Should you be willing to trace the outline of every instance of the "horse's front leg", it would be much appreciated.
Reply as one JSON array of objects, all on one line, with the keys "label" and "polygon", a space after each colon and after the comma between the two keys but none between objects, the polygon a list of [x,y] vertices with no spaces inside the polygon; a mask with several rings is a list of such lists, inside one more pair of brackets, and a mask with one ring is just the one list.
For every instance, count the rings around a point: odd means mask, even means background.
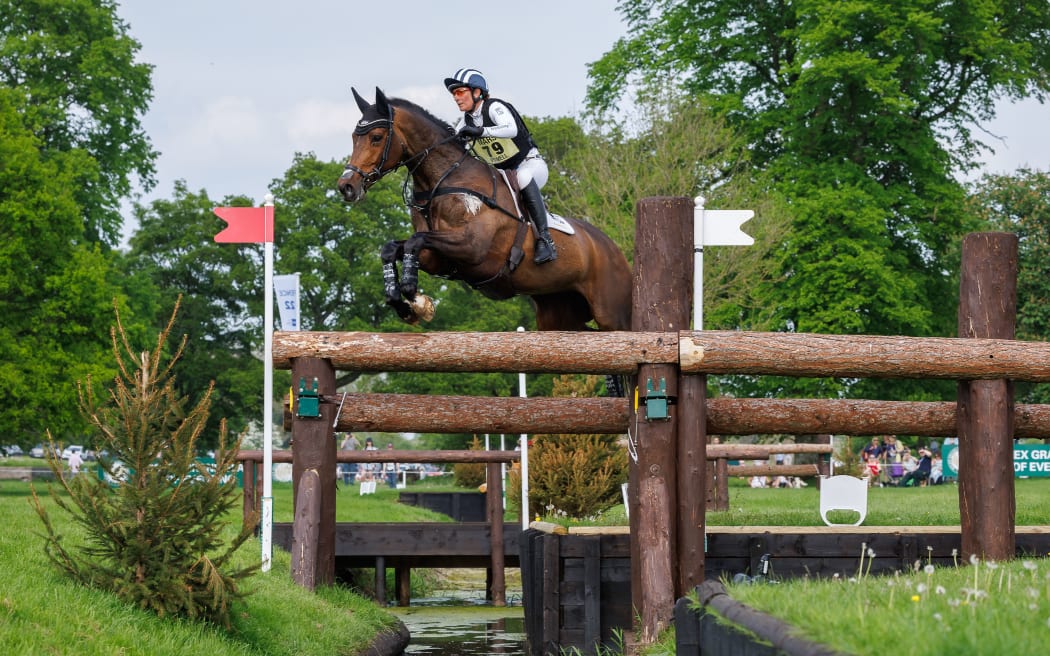
[{"label": "horse's front leg", "polygon": [[397,266],[397,259],[404,254],[404,240],[395,240],[386,243],[380,250],[384,284],[384,294],[386,303],[394,309],[402,320],[413,324],[417,322],[418,318],[408,303],[401,299],[398,283]]},{"label": "horse's front leg", "polygon": [[418,232],[403,243],[402,252],[402,269],[400,283],[400,296],[408,301],[409,310],[417,319],[421,318],[425,321],[432,319],[434,314],[433,300],[426,296],[420,295],[418,291],[419,254],[426,242],[425,237],[427,233]]}]

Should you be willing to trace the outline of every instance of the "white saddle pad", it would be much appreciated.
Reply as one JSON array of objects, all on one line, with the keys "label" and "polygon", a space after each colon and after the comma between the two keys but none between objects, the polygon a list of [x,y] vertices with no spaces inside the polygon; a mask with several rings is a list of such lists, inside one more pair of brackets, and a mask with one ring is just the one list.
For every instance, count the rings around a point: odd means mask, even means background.
[{"label": "white saddle pad", "polygon": [[552,212],[548,211],[548,224],[549,228],[555,229],[566,234],[573,235],[575,231],[571,224],[568,223],[565,218]]}]

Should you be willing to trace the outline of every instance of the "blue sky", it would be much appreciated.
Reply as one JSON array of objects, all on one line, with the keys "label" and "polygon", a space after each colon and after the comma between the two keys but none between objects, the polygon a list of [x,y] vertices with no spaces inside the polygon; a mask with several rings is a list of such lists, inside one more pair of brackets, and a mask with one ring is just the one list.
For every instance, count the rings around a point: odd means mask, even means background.
[{"label": "blue sky", "polygon": [[[526,114],[540,116],[570,116],[582,111],[587,82],[587,64],[599,59],[625,31],[613,0],[531,0],[526,3],[402,0],[390,2],[351,0],[185,0],[163,4],[154,0],[119,0],[118,12],[142,46],[139,59],[154,65],[154,100],[143,124],[159,153],[157,188],[142,200],[170,196],[175,179],[185,179],[193,192],[204,188],[216,202],[229,194],[246,194],[260,202],[271,180],[282,176],[296,152],[313,152],[322,160],[341,159],[349,155],[351,130],[359,115],[348,88],[353,85],[369,99],[377,85],[390,95],[412,99],[449,121],[455,117],[455,107],[440,81],[463,65],[484,71],[495,94],[512,102]],[[999,153],[988,158],[989,171],[1011,171],[1024,164],[1050,170],[1050,111],[1033,101],[1019,106],[1004,106],[988,130],[1006,141],[994,143]]]}]

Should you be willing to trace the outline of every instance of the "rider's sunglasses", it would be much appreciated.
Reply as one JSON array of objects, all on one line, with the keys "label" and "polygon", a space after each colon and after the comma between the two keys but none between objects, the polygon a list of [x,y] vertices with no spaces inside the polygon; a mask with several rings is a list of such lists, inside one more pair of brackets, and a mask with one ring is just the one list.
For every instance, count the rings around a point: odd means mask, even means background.
[{"label": "rider's sunglasses", "polygon": [[452,95],[454,96],[469,95],[471,91],[469,87],[459,87],[451,91]]}]

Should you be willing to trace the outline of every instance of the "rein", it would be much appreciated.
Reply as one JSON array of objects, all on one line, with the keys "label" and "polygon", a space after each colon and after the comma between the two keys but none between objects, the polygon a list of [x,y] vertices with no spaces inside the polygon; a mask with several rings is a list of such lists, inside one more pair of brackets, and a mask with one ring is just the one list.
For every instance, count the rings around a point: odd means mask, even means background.
[{"label": "rein", "polygon": [[[457,169],[468,155],[468,151],[464,150],[460,158],[445,171],[431,190],[427,191],[408,193],[413,174],[433,150],[458,138],[456,135],[451,135],[437,142],[406,159],[397,161],[391,168],[386,168],[394,135],[394,108],[391,104],[389,116],[368,121],[364,120],[360,121],[354,131],[354,135],[363,135],[377,127],[384,127],[388,130],[381,159],[372,171],[367,172],[348,162],[341,177],[348,177],[353,174],[360,175],[366,188],[370,187],[381,178],[403,166],[407,168],[407,174],[403,187],[403,196],[407,205],[422,215],[429,229],[433,230],[429,205],[434,198],[450,194],[467,194],[477,198],[490,208],[498,210],[516,221],[526,223],[524,218],[511,212],[499,205],[495,199],[497,192],[497,181],[495,172],[491,172],[492,180],[492,193],[488,195],[473,189],[462,187],[441,187],[442,183]],[[402,141],[402,153],[407,149]]]}]

